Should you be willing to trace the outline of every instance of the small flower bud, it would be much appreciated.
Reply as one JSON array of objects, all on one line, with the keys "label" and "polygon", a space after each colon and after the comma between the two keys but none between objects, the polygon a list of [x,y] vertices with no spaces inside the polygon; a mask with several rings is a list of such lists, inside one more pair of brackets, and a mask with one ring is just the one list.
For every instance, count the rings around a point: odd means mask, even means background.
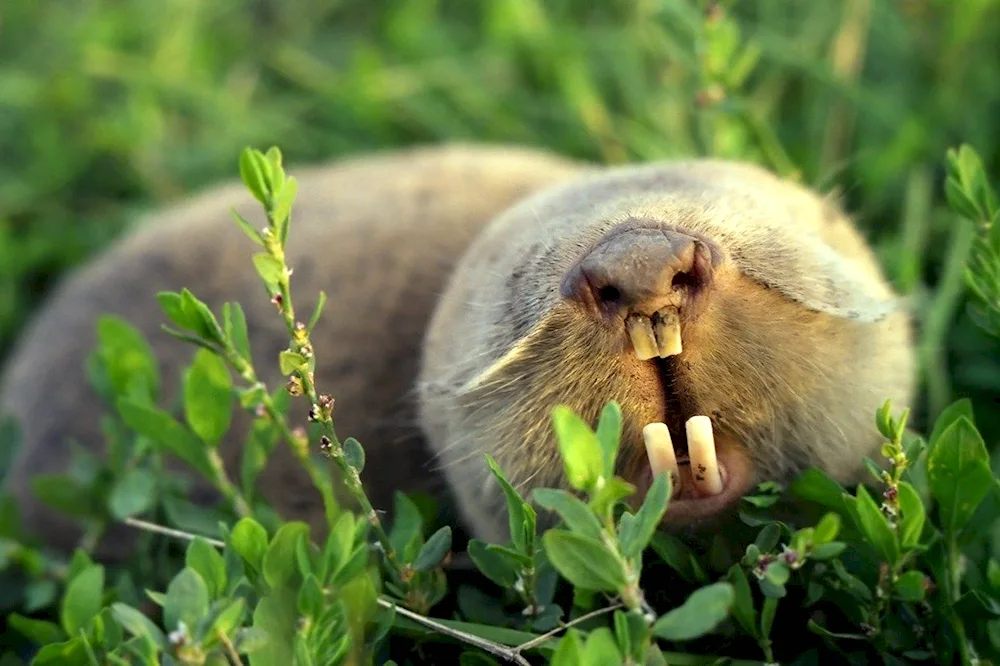
[{"label": "small flower bud", "polygon": [[271,301],[276,307],[280,312],[282,309],[283,303],[283,299],[280,293],[275,293],[271,299]]},{"label": "small flower bud", "polygon": [[713,84],[695,93],[695,104],[700,107],[707,107],[712,106],[722,101],[726,98],[726,93],[724,88],[718,84]]},{"label": "small flower bud", "polygon": [[328,436],[324,435],[320,439],[320,450],[325,453],[330,451],[332,448],[332,442]]},{"label": "small flower bud", "polygon": [[286,384],[286,389],[289,394],[293,396],[301,396],[303,392],[303,388],[301,380],[296,376],[291,376]]},{"label": "small flower bud", "polygon": [[725,17],[725,9],[717,2],[711,2],[705,10],[705,17],[707,22],[711,24],[713,23],[717,23]]},{"label": "small flower bud", "polygon": [[255,414],[258,418],[262,418],[267,415],[267,411],[266,406],[262,403],[258,403],[255,408]]},{"label": "small flower bud", "polygon": [[171,645],[176,648],[186,644],[188,640],[188,630],[186,624],[181,620],[178,624],[177,629],[169,633],[168,640]]}]

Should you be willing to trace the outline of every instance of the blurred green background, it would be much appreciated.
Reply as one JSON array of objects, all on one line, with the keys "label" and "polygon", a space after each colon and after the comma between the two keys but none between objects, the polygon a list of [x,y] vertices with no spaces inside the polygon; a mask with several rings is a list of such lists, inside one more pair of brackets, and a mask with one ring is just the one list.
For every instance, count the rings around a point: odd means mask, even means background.
[{"label": "blurred green background", "polygon": [[944,151],[966,141],[980,153],[995,183],[1000,162],[1000,0],[768,0],[712,3],[662,0],[398,0],[392,3],[369,0],[78,0],[69,4],[6,0],[0,6],[0,359],[58,277],[99,250],[145,211],[236,174],[240,149],[280,145],[291,165],[395,146],[454,140],[527,143],[609,163],[706,154],[752,159],[841,196],[875,244],[895,285],[911,297],[917,316],[924,373],[917,427],[955,397],[972,396],[988,444],[1000,438],[1000,346],[979,333],[966,314],[961,268],[972,233],[943,207]]}]

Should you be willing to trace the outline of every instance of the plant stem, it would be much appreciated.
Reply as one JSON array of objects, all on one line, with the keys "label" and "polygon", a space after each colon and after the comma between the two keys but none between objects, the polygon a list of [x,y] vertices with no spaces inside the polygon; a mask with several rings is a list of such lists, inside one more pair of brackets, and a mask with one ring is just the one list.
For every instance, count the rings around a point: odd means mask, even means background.
[{"label": "plant stem", "polygon": [[956,534],[950,534],[947,541],[948,569],[947,593],[949,597],[947,607],[948,620],[956,635],[962,665],[969,665],[973,663],[963,622],[954,609],[954,605],[960,597],[961,583],[961,555]]},{"label": "plant stem", "polygon": [[[322,400],[316,389],[313,373],[316,363],[313,346],[306,326],[296,320],[290,285],[291,270],[287,263],[283,245],[275,232],[279,229],[279,221],[275,219],[275,204],[272,196],[265,206],[269,227],[263,235],[265,248],[282,266],[281,276],[277,283],[278,289],[276,302],[286,325],[291,342],[290,349],[308,359],[306,368],[299,368],[294,373],[301,383],[302,389],[311,406],[310,416],[321,425],[325,436],[328,440],[323,447],[324,453],[333,460],[342,475],[342,479],[348,491],[360,506],[365,517],[372,528],[390,566],[398,575],[402,570],[396,553],[378,515],[366,495],[357,470],[345,458],[343,446],[336,434],[331,415],[331,399]],[[303,462],[309,459],[308,448],[293,445],[296,454]],[[284,224],[290,224],[290,220],[285,220]]]},{"label": "plant stem", "polygon": [[225,470],[223,461],[217,450],[209,449],[208,456],[214,475],[213,481],[215,485],[240,518],[252,516],[252,510],[240,491],[229,478]]},{"label": "plant stem", "polygon": [[948,382],[948,373],[944,357],[945,341],[953,317],[966,290],[964,275],[967,257],[975,239],[976,232],[974,224],[964,219],[957,219],[952,229],[950,242],[943,273],[923,321],[923,332],[919,351],[922,375],[927,386],[928,404],[927,413],[932,416],[939,414],[947,404],[950,398],[951,388]]}]

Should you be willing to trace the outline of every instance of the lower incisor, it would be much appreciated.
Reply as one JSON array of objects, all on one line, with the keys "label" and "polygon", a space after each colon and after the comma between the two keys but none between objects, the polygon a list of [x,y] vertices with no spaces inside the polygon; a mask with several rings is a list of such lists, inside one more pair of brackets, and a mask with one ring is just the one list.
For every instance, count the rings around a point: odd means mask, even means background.
[{"label": "lower incisor", "polygon": [[707,416],[699,415],[690,418],[686,424],[689,454],[692,474],[695,486],[699,491],[715,496],[723,491],[723,485],[717,459],[711,421]]}]

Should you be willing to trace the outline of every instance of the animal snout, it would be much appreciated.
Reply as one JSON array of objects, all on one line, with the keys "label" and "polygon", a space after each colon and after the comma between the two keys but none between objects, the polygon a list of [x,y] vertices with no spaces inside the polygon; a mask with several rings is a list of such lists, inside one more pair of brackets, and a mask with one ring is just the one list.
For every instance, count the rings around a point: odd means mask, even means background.
[{"label": "animal snout", "polygon": [[562,296],[579,303],[602,317],[623,318],[634,314],[649,317],[666,306],[682,311],[707,288],[712,279],[713,263],[711,251],[703,241],[683,233],[665,229],[640,228],[610,233],[568,272],[562,284]]}]

